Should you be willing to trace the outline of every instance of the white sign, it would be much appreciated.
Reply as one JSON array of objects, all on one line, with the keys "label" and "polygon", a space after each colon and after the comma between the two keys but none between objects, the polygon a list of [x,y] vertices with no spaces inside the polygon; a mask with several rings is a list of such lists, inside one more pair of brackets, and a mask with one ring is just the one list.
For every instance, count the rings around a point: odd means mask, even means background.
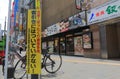
[{"label": "white sign", "polygon": [[59,32],[59,27],[55,24],[52,25],[48,27],[47,28],[47,36],[53,35]]},{"label": "white sign", "polygon": [[114,18],[119,17],[120,17],[120,0],[112,0],[100,6],[87,11],[87,21],[88,25],[100,22]]}]

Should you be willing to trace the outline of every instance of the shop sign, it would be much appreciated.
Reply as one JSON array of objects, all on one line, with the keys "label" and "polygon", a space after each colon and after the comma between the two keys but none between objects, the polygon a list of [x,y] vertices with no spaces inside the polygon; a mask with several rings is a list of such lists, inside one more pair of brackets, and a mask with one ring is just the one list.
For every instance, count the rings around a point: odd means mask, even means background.
[{"label": "shop sign", "polygon": [[61,21],[48,27],[46,27],[48,28],[44,30],[43,34],[44,38],[46,36],[44,35],[49,36],[59,33],[65,32],[72,29],[79,27],[87,26],[86,25],[86,21],[85,20],[86,16],[85,15],[85,11],[81,12],[75,15],[68,18],[64,19]]},{"label": "shop sign", "polygon": [[58,25],[57,27],[55,23],[54,25],[52,25],[48,27],[47,28],[47,36],[53,35],[57,33],[58,33],[59,29],[58,31]]},{"label": "shop sign", "polygon": [[41,60],[40,62],[41,57],[40,52],[41,54],[41,38],[40,40],[41,36],[41,31],[40,27],[41,23],[40,22],[40,17],[42,17],[37,15],[40,14],[40,10],[31,9],[33,10],[28,10],[28,19],[27,34],[27,73],[30,74],[40,74],[41,72]]},{"label": "shop sign", "polygon": [[112,0],[100,6],[87,11],[87,21],[88,25],[100,22],[111,19],[118,17],[120,17],[120,0]]},{"label": "shop sign", "polygon": [[60,28],[60,32],[63,32],[68,31],[69,25],[70,27],[70,22],[68,18],[66,19],[65,19],[60,22],[59,21]]},{"label": "shop sign", "polygon": [[85,15],[85,11],[81,12],[73,16],[69,17],[70,26],[67,28],[72,29],[80,27],[86,26]]}]

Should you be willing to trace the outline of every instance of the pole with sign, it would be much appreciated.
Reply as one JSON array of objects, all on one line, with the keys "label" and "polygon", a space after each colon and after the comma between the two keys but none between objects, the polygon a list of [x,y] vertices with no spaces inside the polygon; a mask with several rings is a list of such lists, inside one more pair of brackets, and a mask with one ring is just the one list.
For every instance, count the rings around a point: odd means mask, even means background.
[{"label": "pole with sign", "polygon": [[41,74],[41,14],[40,5],[40,1],[38,0],[35,1],[37,9],[36,7],[36,9],[32,9],[28,10],[28,20],[27,24],[28,22],[27,26],[28,24],[27,29],[27,73],[32,75],[31,78],[32,79],[38,79],[38,74]]}]

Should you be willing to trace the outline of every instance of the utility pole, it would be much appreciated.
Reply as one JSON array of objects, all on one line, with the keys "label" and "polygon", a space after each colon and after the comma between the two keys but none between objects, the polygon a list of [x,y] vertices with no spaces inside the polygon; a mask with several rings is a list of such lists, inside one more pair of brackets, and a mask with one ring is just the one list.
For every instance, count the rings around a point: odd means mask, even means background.
[{"label": "utility pole", "polygon": [[9,39],[10,27],[10,20],[11,8],[11,4],[12,0],[9,0],[8,13],[8,17],[7,30],[7,35],[6,46],[5,59],[5,69],[4,67],[5,70],[4,79],[8,79],[7,76],[8,64],[8,50],[9,46],[8,42],[9,44]]}]

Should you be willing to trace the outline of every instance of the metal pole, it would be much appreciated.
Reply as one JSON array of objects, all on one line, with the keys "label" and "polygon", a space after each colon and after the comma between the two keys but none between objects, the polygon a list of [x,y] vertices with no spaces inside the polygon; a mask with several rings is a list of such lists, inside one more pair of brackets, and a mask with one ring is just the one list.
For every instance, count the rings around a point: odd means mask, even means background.
[{"label": "metal pole", "polygon": [[11,0],[9,0],[8,13],[8,17],[7,30],[7,35],[6,46],[5,59],[5,69],[4,67],[5,71],[4,79],[7,79],[7,75],[8,63],[8,54],[9,42],[9,38],[10,26],[10,19],[11,7]]},{"label": "metal pole", "polygon": [[6,18],[5,16],[5,20],[4,29],[4,35],[5,37],[6,27]]}]

